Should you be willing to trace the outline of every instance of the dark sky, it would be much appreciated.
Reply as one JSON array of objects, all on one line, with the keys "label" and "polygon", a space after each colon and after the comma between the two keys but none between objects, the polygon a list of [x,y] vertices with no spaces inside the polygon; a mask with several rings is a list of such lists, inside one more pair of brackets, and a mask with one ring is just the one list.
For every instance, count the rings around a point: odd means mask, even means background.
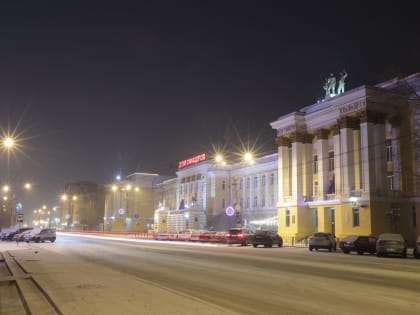
[{"label": "dark sky", "polygon": [[[80,6],[72,2],[51,1],[50,5],[42,5],[37,1],[20,4],[0,4],[0,124],[4,132],[16,130],[21,150],[11,156],[9,167],[10,178],[17,187],[25,180],[31,180],[35,185],[31,198],[25,201],[25,209],[56,203],[66,181],[90,180],[101,184],[109,183],[119,169],[126,175],[135,172],[154,172],[173,175],[178,161],[203,151],[211,152],[213,147],[220,147],[232,154],[239,152],[242,146],[254,147],[260,155],[275,152],[275,133],[268,124],[278,117],[314,103],[324,95],[323,82],[330,72],[339,73],[344,67],[349,74],[347,88],[378,83],[397,75],[406,75],[420,71],[420,20],[413,1],[348,1],[342,2],[308,1],[194,1],[175,1],[95,2],[88,1]],[[0,174],[4,183],[8,175],[7,156],[3,153],[1,157]]]}]

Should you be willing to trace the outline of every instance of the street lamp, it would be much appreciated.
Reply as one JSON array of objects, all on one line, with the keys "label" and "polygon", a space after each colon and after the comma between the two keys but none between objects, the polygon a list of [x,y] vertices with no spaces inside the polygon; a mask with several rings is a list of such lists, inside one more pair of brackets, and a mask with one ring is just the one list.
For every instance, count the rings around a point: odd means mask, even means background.
[{"label": "street lamp", "polygon": [[[16,185],[5,184],[1,189],[3,193],[3,205],[4,211],[10,211],[10,221],[12,226],[18,223],[20,224],[23,220],[23,214],[18,217],[17,215],[23,208],[22,203],[18,202],[17,191]],[[24,190],[30,190],[31,185],[29,182],[22,186]]]},{"label": "street lamp", "polygon": [[67,194],[63,194],[61,197],[61,198],[63,202],[67,201],[69,202],[68,213],[66,214],[67,224],[67,228],[70,229],[73,225],[74,213],[73,215],[74,209],[74,202],[77,201],[78,197],[77,195],[73,195],[70,199]]}]

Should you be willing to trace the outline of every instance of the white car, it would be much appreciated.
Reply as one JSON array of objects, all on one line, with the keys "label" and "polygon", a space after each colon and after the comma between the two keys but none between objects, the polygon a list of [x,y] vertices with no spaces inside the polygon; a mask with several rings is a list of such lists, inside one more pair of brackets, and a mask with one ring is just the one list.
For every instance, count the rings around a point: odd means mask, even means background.
[{"label": "white car", "polygon": [[322,249],[326,249],[331,252],[332,251],[336,251],[336,239],[334,235],[330,233],[324,232],[315,232],[309,239],[309,249],[311,252],[314,248],[315,250]]},{"label": "white car", "polygon": [[385,256],[390,255],[397,255],[406,258],[407,256],[407,248],[405,240],[401,234],[384,233],[379,235],[376,245],[376,253],[377,257]]}]

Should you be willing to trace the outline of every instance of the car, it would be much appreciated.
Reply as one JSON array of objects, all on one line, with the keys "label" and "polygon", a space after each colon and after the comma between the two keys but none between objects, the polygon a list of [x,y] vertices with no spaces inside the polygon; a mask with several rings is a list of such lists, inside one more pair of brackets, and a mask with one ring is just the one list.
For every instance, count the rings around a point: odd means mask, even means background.
[{"label": "car", "polygon": [[15,229],[17,230],[12,230],[5,234],[2,239],[4,240],[11,241],[13,240],[15,235],[18,234],[19,234],[25,231],[32,229],[31,227],[22,227],[24,228]]},{"label": "car", "polygon": [[366,252],[373,254],[376,252],[376,244],[377,240],[375,237],[355,235],[350,235],[352,236],[348,236],[339,242],[339,247],[345,254],[349,254],[351,252],[356,252],[360,255]]},{"label": "car", "polygon": [[231,228],[226,234],[226,243],[230,245],[235,244],[239,244],[243,246],[247,246],[252,243],[253,238],[253,234],[249,229],[243,228]]},{"label": "car", "polygon": [[254,248],[260,245],[262,245],[266,248],[270,248],[274,245],[278,245],[276,246],[281,247],[283,246],[283,240],[281,236],[275,231],[263,230],[261,230],[256,232],[253,236],[253,238],[252,243]]},{"label": "car", "polygon": [[24,241],[24,238],[25,234],[26,234],[31,232],[33,228],[31,228],[27,230],[20,233],[15,234],[13,238],[14,241],[19,242]]},{"label": "car", "polygon": [[312,234],[312,235],[309,239],[309,249],[311,252],[314,248],[315,250],[322,249],[328,249],[328,251],[336,251],[336,240],[334,235],[330,233],[324,232],[316,232]]},{"label": "car", "polygon": [[23,239],[27,242],[33,241],[37,243],[46,241],[55,242],[56,238],[56,233],[55,229],[49,228],[37,228],[39,229],[34,229],[30,232],[25,234]]},{"label": "car", "polygon": [[420,236],[418,236],[417,239],[414,244],[413,254],[414,258],[419,259],[420,259]]},{"label": "car", "polygon": [[377,257],[392,255],[397,255],[406,258],[407,256],[407,248],[406,243],[402,235],[400,234],[387,233],[383,233],[379,235],[376,245],[376,253]]}]

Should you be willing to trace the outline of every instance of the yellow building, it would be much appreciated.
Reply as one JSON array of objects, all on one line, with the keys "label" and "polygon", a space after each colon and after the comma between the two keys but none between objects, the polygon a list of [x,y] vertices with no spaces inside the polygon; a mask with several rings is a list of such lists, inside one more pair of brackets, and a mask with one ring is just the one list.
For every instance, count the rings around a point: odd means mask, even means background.
[{"label": "yellow building", "polygon": [[155,194],[156,186],[168,178],[157,174],[143,173],[135,173],[128,176],[124,179],[113,183],[106,186],[105,193],[104,229],[111,231],[143,231],[153,230],[154,226]]},{"label": "yellow building", "polygon": [[278,199],[277,204],[280,235],[302,239],[316,231],[330,232],[341,238],[349,234],[376,235],[385,232],[401,233],[408,239],[414,239],[419,232],[419,201],[420,183],[419,174],[420,154],[419,150],[420,112],[419,97],[413,91],[419,92],[420,72],[404,79],[397,79],[374,86],[362,86],[336,96],[329,97],[318,103],[281,117],[270,124],[277,133],[278,155]]}]

